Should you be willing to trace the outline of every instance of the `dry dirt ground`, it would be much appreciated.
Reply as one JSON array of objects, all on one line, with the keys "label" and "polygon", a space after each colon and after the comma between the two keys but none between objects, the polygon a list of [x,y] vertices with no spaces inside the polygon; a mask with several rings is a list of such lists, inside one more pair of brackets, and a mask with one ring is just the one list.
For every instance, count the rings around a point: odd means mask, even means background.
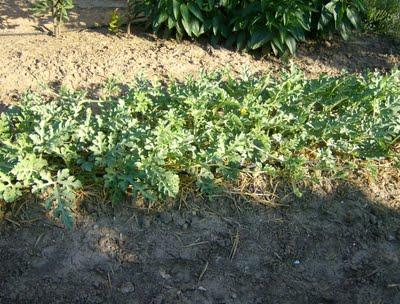
[{"label": "dry dirt ground", "polygon": [[[400,303],[400,194],[398,173],[375,181],[365,181],[307,190],[301,200],[287,196],[284,203],[288,207],[272,208],[249,202],[240,197],[208,200],[198,198],[188,199],[185,204],[160,210],[146,209],[130,201],[114,207],[93,199],[81,205],[74,231],[66,231],[47,219],[35,206],[35,201],[14,210],[0,225],[0,303],[254,303]],[[96,94],[101,83],[113,73],[127,81],[142,71],[150,77],[181,77],[197,73],[201,69],[231,68],[236,73],[246,68],[256,72],[276,72],[285,65],[273,58],[239,53],[223,48],[211,48],[207,44],[164,40],[137,29],[131,37],[109,35],[105,29],[82,30],[83,26],[106,22],[108,11],[77,9],[63,37],[55,40],[34,26],[48,24],[48,19],[32,19],[26,11],[26,0],[0,0],[0,103],[15,102],[26,89],[40,90],[40,83],[54,87],[62,85],[87,89]],[[301,47],[295,62],[311,76],[323,72],[335,75],[343,69],[355,72],[371,69],[388,70],[400,61],[400,42],[362,34],[344,43],[334,40],[329,43],[313,42]]]},{"label": "dry dirt ground", "polygon": [[39,212],[33,214],[31,206],[23,207],[19,217],[13,217],[14,224],[5,222],[0,229],[0,303],[204,303],[313,303],[317,304],[328,303],[400,303],[400,208],[398,184],[392,185],[379,182],[366,191],[354,185],[336,185],[333,190],[323,189],[305,192],[303,199],[286,198],[287,208],[268,208],[259,204],[243,202],[239,196],[234,199],[212,200],[190,199],[187,204],[159,211],[151,211],[127,202],[114,208],[98,202],[84,204],[80,210],[75,230],[68,232],[49,221]]},{"label": "dry dirt ground", "polygon": [[[43,32],[43,25],[51,29],[48,18],[32,18],[27,9],[27,0],[0,0],[0,103],[9,103],[16,100],[26,89],[39,90],[43,84],[52,87],[63,85],[74,88],[84,88],[95,92],[108,77],[114,75],[128,82],[136,75],[141,72],[151,78],[162,78],[171,76],[179,79],[190,74],[197,74],[201,69],[210,70],[230,68],[234,73],[239,73],[246,68],[254,72],[273,73],[279,71],[284,65],[272,57],[253,54],[240,53],[221,47],[213,48],[205,43],[195,43],[188,41],[178,43],[173,40],[161,39],[135,28],[134,34],[129,37],[110,35],[105,28],[87,30],[84,26],[91,26],[96,23],[106,24],[111,9],[91,9],[79,8],[74,11],[63,37],[56,39]],[[400,62],[400,42],[366,35],[354,37],[345,43],[335,40],[327,43],[321,42],[311,42],[300,47],[297,58],[292,60],[309,75],[315,76],[322,72],[335,75],[345,69],[349,71],[362,71],[368,69],[388,70]]]}]

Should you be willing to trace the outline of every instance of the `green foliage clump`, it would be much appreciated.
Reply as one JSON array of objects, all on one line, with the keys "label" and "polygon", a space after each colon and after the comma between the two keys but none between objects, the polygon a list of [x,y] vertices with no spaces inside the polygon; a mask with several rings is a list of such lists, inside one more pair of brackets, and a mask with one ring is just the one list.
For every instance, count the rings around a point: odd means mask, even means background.
[{"label": "green foliage clump", "polygon": [[111,33],[116,34],[121,30],[122,26],[126,26],[126,30],[127,34],[131,34],[131,27],[133,23],[140,23],[145,20],[147,16],[149,16],[150,12],[152,8],[152,0],[126,0],[126,9],[122,12],[119,11],[118,8],[113,11],[110,17],[108,24],[108,28]]},{"label": "green foliage clump", "polygon": [[293,184],[295,193],[300,194],[296,185],[305,181],[316,182],[318,178],[339,178],[380,158],[394,159],[399,156],[395,149],[400,137],[400,72],[394,71],[388,75],[369,73],[364,76],[346,75],[335,77],[323,76],[310,80],[294,68],[277,79],[267,76],[243,75],[239,78],[233,78],[227,73],[213,73],[179,82],[172,80],[163,85],[139,78],[126,90],[120,93],[112,80],[106,86],[111,94],[92,101],[84,93],[62,90],[54,100],[46,101],[39,95],[27,94],[17,106],[0,115],[0,199],[6,202],[14,201],[29,191],[45,200],[45,206],[68,226],[72,225],[71,211],[78,190],[90,185],[106,190],[111,200],[116,203],[122,201],[127,195],[138,196],[150,201],[161,200],[179,195],[183,181],[192,183],[198,191],[209,194],[231,181],[237,181],[241,173],[286,179]]},{"label": "green foliage clump", "polygon": [[68,11],[74,7],[73,0],[36,0],[33,4],[31,11],[36,15],[42,16],[44,15],[51,14],[53,21],[54,25],[54,29],[53,33],[56,37],[60,35],[61,31],[61,27],[64,22],[65,21],[69,20]]},{"label": "green foliage clump", "polygon": [[276,54],[281,54],[288,51],[294,55],[297,42],[305,40],[307,35],[325,35],[338,32],[346,39],[350,31],[360,25],[360,13],[363,9],[362,0],[281,0],[277,1],[263,0],[248,0],[244,1],[234,0],[141,0],[142,8],[132,7],[138,13],[142,9],[144,15],[148,15],[152,22],[152,26],[155,31],[164,31],[167,35],[175,34],[178,39],[187,36],[195,38],[205,35],[209,36],[213,43],[224,42],[228,45],[234,45],[239,49],[246,49],[250,50],[262,48],[266,50],[271,50]]},{"label": "green foliage clump", "polygon": [[108,30],[112,33],[116,34],[120,29],[122,25],[123,19],[121,15],[118,10],[119,9],[115,9],[111,14],[110,19],[108,25]]},{"label": "green foliage clump", "polygon": [[364,0],[366,9],[365,10],[363,16],[365,28],[370,31],[377,32],[377,33],[396,37],[400,37],[400,0]]}]

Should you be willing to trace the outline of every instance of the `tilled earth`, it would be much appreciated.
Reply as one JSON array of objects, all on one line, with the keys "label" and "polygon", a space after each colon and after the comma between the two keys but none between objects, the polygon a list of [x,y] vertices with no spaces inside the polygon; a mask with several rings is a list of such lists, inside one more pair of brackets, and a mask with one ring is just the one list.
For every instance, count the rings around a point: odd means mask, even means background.
[{"label": "tilled earth", "polygon": [[363,303],[400,303],[400,225],[398,191],[392,189],[391,194],[376,186],[385,196],[378,198],[368,194],[353,186],[344,185],[331,192],[321,190],[308,193],[301,199],[285,199],[288,207],[273,208],[241,202],[241,198],[209,201],[192,199],[190,204],[161,211],[149,211],[127,203],[113,208],[100,204],[85,204],[78,218],[77,227],[72,231],[66,231],[39,216],[34,223],[3,224],[0,240],[0,303]]}]

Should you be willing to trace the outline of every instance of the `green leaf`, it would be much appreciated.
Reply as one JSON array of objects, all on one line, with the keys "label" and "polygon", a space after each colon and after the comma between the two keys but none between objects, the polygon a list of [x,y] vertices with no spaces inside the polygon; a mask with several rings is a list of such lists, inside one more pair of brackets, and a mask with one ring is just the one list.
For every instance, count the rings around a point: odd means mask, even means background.
[{"label": "green leaf", "polygon": [[352,24],[355,28],[359,28],[360,20],[360,19],[359,15],[356,13],[357,12],[350,7],[347,7],[346,12],[346,14],[348,18]]},{"label": "green leaf", "polygon": [[0,199],[1,199],[8,203],[13,202],[22,195],[22,193],[21,189],[23,188],[21,184],[19,183],[13,183],[10,177],[0,171]]},{"label": "green leaf", "polygon": [[223,23],[221,17],[219,15],[215,15],[212,20],[213,35],[214,34],[216,37],[222,31]]},{"label": "green leaf", "polygon": [[32,193],[41,193],[47,196],[45,203],[45,207],[52,212],[53,216],[61,221],[68,229],[72,229],[73,222],[72,211],[75,198],[75,191],[81,187],[80,181],[75,179],[75,177],[71,176],[68,169],[63,169],[58,171],[54,178],[49,171],[42,171],[39,178],[35,180],[35,183],[32,188]]},{"label": "green leaf", "polygon": [[29,186],[35,177],[40,175],[40,173],[47,165],[47,161],[33,154],[30,154],[26,156],[15,165],[11,172],[16,178],[19,181],[25,186]]},{"label": "green leaf", "polygon": [[204,19],[201,11],[197,5],[198,4],[192,3],[194,2],[189,2],[188,4],[188,8],[193,15],[197,17],[200,21],[204,22]]},{"label": "green leaf", "polygon": [[200,24],[198,20],[194,19],[193,19],[190,24],[190,28],[191,32],[192,33],[197,37],[199,37],[201,33],[200,30]]},{"label": "green leaf", "polygon": [[181,21],[184,28],[188,36],[189,34],[190,38],[192,35],[191,24],[184,19],[181,20]]},{"label": "green leaf", "polygon": [[181,2],[177,0],[173,0],[173,13],[176,21],[177,20],[178,20],[180,16],[180,8]]},{"label": "green leaf", "polygon": [[157,20],[155,21],[154,26],[155,28],[159,28],[161,25],[163,23],[168,20],[169,17],[167,13],[165,12],[161,12],[158,16]]},{"label": "green leaf", "polygon": [[249,42],[248,45],[249,48],[254,50],[259,48],[261,47],[271,40],[273,37],[272,33],[265,28],[261,29],[260,29],[251,34],[251,37]]},{"label": "green leaf", "polygon": [[346,40],[349,38],[349,31],[351,30],[348,23],[343,20],[344,21],[339,24],[339,31],[343,39]]},{"label": "green leaf", "polygon": [[276,55],[280,53],[284,53],[284,46],[280,40],[278,39],[280,38],[274,37],[272,40],[271,46],[274,48],[274,51]]},{"label": "green leaf", "polygon": [[168,27],[169,29],[173,29],[174,28],[176,24],[175,20],[173,20],[173,19],[169,17],[168,20]]},{"label": "green leaf", "polygon": [[286,36],[285,42],[291,54],[294,55],[296,51],[296,42],[294,38],[289,36],[287,38]]},{"label": "green leaf", "polygon": [[180,11],[182,15],[183,19],[186,23],[187,24],[189,24],[190,20],[190,12],[187,6],[188,5],[182,4],[180,6]]}]

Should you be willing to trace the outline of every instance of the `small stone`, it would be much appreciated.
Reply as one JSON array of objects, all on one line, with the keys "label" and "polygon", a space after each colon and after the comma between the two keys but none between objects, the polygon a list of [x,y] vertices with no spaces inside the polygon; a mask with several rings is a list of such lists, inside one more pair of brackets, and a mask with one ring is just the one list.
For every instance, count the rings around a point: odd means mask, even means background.
[{"label": "small stone", "polygon": [[120,288],[120,291],[125,294],[131,293],[135,291],[134,285],[130,282],[128,282],[124,283]]}]

